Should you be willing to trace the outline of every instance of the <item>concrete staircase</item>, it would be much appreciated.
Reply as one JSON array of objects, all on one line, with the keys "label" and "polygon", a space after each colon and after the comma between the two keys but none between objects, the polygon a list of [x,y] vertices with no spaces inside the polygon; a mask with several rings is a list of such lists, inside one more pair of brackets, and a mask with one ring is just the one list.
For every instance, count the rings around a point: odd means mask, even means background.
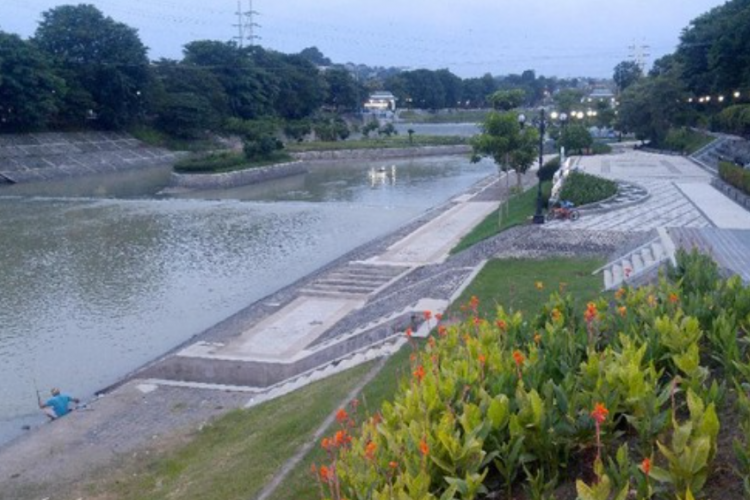
[{"label": "concrete staircase", "polygon": [[602,273],[605,291],[618,288],[625,283],[632,284],[639,283],[643,278],[652,274],[668,259],[674,262],[675,246],[666,229],[660,227],[657,237],[646,243],[628,252],[593,272],[593,274]]},{"label": "concrete staircase", "polygon": [[299,292],[303,295],[322,296],[368,296],[377,292],[413,269],[409,266],[377,265],[353,262],[344,267],[335,270],[321,277],[308,285]]}]

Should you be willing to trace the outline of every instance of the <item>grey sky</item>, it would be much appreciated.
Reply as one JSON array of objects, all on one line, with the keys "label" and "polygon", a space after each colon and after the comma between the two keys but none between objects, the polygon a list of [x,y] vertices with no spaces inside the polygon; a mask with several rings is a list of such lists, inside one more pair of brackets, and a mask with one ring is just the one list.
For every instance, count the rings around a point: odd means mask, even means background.
[{"label": "grey sky", "polygon": [[[613,66],[629,57],[628,45],[650,45],[650,61],[674,50],[681,30],[695,17],[725,2],[718,0],[442,0],[382,0],[366,2],[359,0],[253,0],[253,9],[259,13],[254,20],[262,26],[255,29],[262,46],[290,53],[314,45],[335,62],[354,62],[372,65],[438,69],[446,67],[462,77],[479,76],[487,72],[497,75],[533,69],[539,74],[564,77],[579,76],[611,77]],[[153,59],[163,57],[180,58],[183,44],[196,39],[228,40],[237,34],[236,22],[237,0],[90,0],[102,11],[116,20],[137,28]],[[43,11],[66,3],[58,0],[0,0],[0,29],[27,37],[33,34]],[[249,0],[242,0],[242,10],[247,10]]]}]

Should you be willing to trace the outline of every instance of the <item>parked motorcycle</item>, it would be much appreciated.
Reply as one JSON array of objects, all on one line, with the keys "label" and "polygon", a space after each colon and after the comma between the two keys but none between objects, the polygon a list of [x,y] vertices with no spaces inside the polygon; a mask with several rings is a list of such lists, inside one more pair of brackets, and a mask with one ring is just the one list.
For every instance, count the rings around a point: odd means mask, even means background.
[{"label": "parked motorcycle", "polygon": [[573,208],[573,204],[567,203],[569,204],[563,204],[559,206],[552,207],[546,214],[546,220],[551,221],[556,219],[563,220],[570,220],[574,221],[579,219],[580,213],[577,209]]}]

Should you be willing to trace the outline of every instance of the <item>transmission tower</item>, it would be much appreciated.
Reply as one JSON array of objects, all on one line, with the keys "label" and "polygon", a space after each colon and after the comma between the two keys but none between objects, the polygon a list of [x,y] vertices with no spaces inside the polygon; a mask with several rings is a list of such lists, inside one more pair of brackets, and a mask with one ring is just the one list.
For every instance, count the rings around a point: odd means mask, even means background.
[{"label": "transmission tower", "polygon": [[254,21],[255,16],[259,15],[259,13],[253,9],[253,0],[247,0],[247,10],[243,10],[242,4],[242,0],[237,0],[237,10],[235,14],[237,17],[237,23],[232,25],[234,27],[238,29],[238,35],[234,37],[240,47],[244,46],[245,41],[247,41],[249,46],[253,46],[260,37],[255,34],[255,29],[261,26]]},{"label": "transmission tower", "polygon": [[629,52],[629,59],[634,62],[640,67],[641,71],[645,74],[648,63],[648,59],[650,55],[650,45],[645,44],[645,40],[639,44],[634,41],[632,45],[628,46]]}]

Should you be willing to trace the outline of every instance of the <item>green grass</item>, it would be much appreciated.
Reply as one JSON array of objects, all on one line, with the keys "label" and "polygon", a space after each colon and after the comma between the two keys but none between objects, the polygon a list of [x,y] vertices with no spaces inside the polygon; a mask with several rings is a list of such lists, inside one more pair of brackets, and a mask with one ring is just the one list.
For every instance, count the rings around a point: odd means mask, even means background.
[{"label": "green grass", "polygon": [[[386,365],[376,378],[364,388],[362,400],[364,407],[359,410],[366,415],[371,415],[378,410],[385,400],[392,400],[398,387],[398,383],[401,377],[409,368],[409,356],[413,350],[408,346],[406,346],[389,359]],[[326,462],[326,452],[317,444],[290,474],[271,497],[271,500],[308,499],[318,498],[319,494],[317,483],[312,479],[310,471],[311,465],[319,465]],[[338,429],[338,424],[334,424],[327,434],[332,434],[333,429]]]},{"label": "green grass", "polygon": [[191,436],[188,443],[152,455],[139,454],[139,459],[96,472],[93,483],[83,486],[84,495],[76,491],[71,498],[88,497],[98,495],[125,500],[151,500],[173,498],[184,500],[253,498],[277,471],[280,466],[308,441],[324,419],[336,411],[337,406],[365,375],[373,365],[368,363],[311,385],[280,398],[247,410],[235,410],[216,420]]},{"label": "green grass", "polygon": [[208,139],[182,139],[173,137],[152,127],[141,125],[127,130],[135,138],[151,146],[164,148],[174,151],[188,151],[197,152],[214,150],[223,147],[216,142]]},{"label": "green grass", "polygon": [[[507,214],[504,208],[502,218],[500,215],[500,209],[496,210],[482,221],[451,250],[451,254],[457,253],[479,242],[496,235],[514,226],[524,224],[533,216],[536,210],[537,188],[532,188],[512,198],[509,203]],[[546,182],[542,184],[543,192],[543,198],[546,200],[549,196],[550,184]]]},{"label": "green grass", "polygon": [[[580,307],[585,307],[585,303],[601,296],[602,282],[600,276],[590,274],[605,262],[600,259],[549,258],[544,260],[526,259],[513,259],[491,260],[461,296],[451,307],[451,315],[460,314],[460,306],[469,302],[471,297],[475,296],[480,300],[479,313],[486,317],[494,317],[497,305],[501,303],[506,310],[521,311],[525,313],[538,311],[540,303],[545,302],[551,293],[562,289],[573,294]],[[540,291],[536,286],[536,282],[541,282],[544,288]]]},{"label": "green grass", "polygon": [[265,158],[253,161],[248,161],[245,157],[243,153],[228,151],[222,151],[217,153],[187,158],[178,161],[174,166],[174,170],[179,173],[192,174],[211,174],[232,172],[251,169],[281,163],[285,163],[293,160],[289,154],[284,151],[277,151]]},{"label": "green grass", "polygon": [[478,123],[484,121],[491,110],[486,110],[477,110],[457,111],[449,113],[442,113],[428,114],[416,113],[412,111],[401,111],[398,116],[403,122],[436,124],[445,123]]},{"label": "green grass", "polygon": [[415,134],[411,143],[407,135],[402,135],[387,137],[373,137],[365,139],[329,142],[324,142],[320,141],[312,142],[290,143],[286,145],[286,150],[290,152],[324,151],[333,150],[353,150],[368,149],[399,148],[446,145],[453,145],[468,144],[468,138],[456,136],[432,136]]}]

